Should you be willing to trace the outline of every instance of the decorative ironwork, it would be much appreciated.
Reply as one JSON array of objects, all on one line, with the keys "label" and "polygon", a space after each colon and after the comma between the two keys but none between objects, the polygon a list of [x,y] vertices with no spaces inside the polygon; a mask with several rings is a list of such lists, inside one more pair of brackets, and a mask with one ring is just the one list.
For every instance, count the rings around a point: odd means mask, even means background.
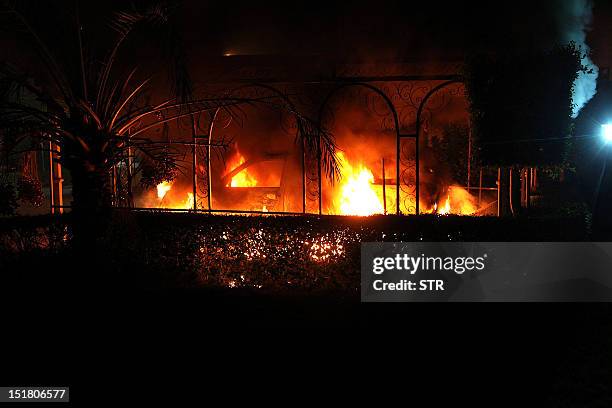
[{"label": "decorative ironwork", "polygon": [[[401,137],[397,111],[390,97],[382,90],[371,83],[351,82],[338,84],[330,91],[322,102],[319,111],[319,122],[322,128],[329,128],[333,127],[334,116],[333,111],[330,107],[332,99],[339,96],[341,102],[354,104],[356,101],[361,103],[374,115],[381,118],[381,130],[392,130],[394,131],[398,144]],[[319,213],[322,213],[322,187],[321,160],[319,160],[318,172],[319,188]],[[387,108],[388,114],[384,114],[384,110],[378,108],[380,105],[370,99],[374,94]],[[393,126],[390,128],[384,124],[387,122],[387,115],[391,115]],[[399,213],[399,199],[396,199],[396,213]],[[397,186],[397,194],[399,194],[399,186]],[[348,100],[341,98],[350,98]],[[399,175],[397,181],[399,184]]]},{"label": "decorative ironwork", "polygon": [[399,183],[400,189],[400,211],[404,214],[416,214],[417,210],[416,206],[417,200],[417,193],[416,188],[417,182],[416,159],[416,138],[411,138],[407,139],[405,138],[401,140],[400,149],[401,149],[400,158],[400,179]]},{"label": "decorative ironwork", "polygon": [[[396,212],[409,213],[419,213],[419,147],[417,143],[403,140],[408,136],[419,140],[421,133],[428,130],[436,113],[449,107],[454,98],[460,95],[463,89],[462,83],[455,79],[441,78],[433,79],[402,81],[377,81],[373,79],[369,83],[347,82],[305,84],[300,87],[296,84],[278,84],[274,86],[257,84],[238,87],[236,92],[240,97],[261,98],[292,95],[293,99],[287,101],[292,107],[294,102],[299,104],[302,111],[311,111],[319,103],[319,122],[324,128],[333,129],[336,125],[338,106],[350,105],[365,110],[370,116],[379,120],[381,132],[395,132],[398,140],[398,165]],[[309,211],[318,204],[320,213],[322,210],[322,179],[320,159],[317,152],[306,152],[302,144],[303,190],[303,209]],[[295,130],[295,122],[290,115],[280,114],[280,123],[284,132],[289,134]],[[407,154],[408,145],[412,146],[412,153]]]},{"label": "decorative ironwork", "polygon": [[319,204],[319,198],[321,194],[319,180],[318,164],[319,160],[315,151],[306,150],[304,153],[304,175],[303,173],[305,188],[305,212],[310,213],[314,213],[318,212]]},{"label": "decorative ironwork", "polygon": [[[397,148],[396,173],[396,210],[390,209],[389,213],[415,214],[419,212],[419,137],[430,129],[437,113],[451,106],[455,98],[462,96],[463,84],[456,79],[392,80],[379,80],[371,77],[369,82],[347,81],[343,80],[300,83],[251,84],[234,87],[229,92],[226,87],[210,88],[204,93],[211,98],[224,96],[251,99],[274,108],[283,107],[290,109],[278,109],[279,127],[287,137],[294,137],[301,160],[302,180],[302,212],[320,212],[322,208],[322,178],[320,149],[307,148],[299,133],[296,111],[316,117],[323,128],[332,129],[337,125],[339,106],[348,106],[362,109],[379,123],[381,132],[395,134]],[[245,110],[240,107],[229,109],[222,107],[213,112],[208,111],[202,115],[197,113],[193,134],[193,179],[197,210],[218,210],[212,208],[211,161],[214,154],[222,154],[222,149],[218,149],[220,131],[234,124],[243,127],[247,119]],[[115,205],[122,207],[132,206],[129,167],[135,164],[129,155],[114,169],[114,181],[116,185]],[[146,131],[151,125],[139,122],[133,125],[138,132]],[[164,117],[172,118],[173,111],[164,112]],[[167,142],[169,149],[175,143],[168,138]],[[389,169],[388,174],[395,173]]]}]

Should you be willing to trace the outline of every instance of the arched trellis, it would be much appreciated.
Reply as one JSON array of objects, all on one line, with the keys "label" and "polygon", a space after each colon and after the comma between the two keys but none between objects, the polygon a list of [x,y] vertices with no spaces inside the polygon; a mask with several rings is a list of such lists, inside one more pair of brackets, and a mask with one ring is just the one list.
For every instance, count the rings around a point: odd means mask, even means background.
[{"label": "arched trellis", "polygon": [[[401,214],[402,201],[400,195],[407,190],[402,190],[401,163],[402,146],[401,141],[408,138],[415,140],[415,162],[414,166],[415,182],[414,189],[410,188],[410,198],[415,197],[414,210],[416,214],[420,214],[420,171],[419,142],[421,137],[424,113],[428,111],[427,104],[436,93],[453,84],[464,83],[459,77],[433,78],[422,77],[400,78],[394,78],[389,79],[371,78],[364,79],[372,82],[365,82],[348,78],[343,80],[309,82],[302,85],[323,85],[332,86],[331,90],[327,89],[324,98],[317,98],[321,103],[318,107],[318,126],[322,127],[323,116],[330,101],[336,94],[343,89],[351,87],[358,87],[371,91],[373,95],[380,96],[391,115],[392,120],[387,122],[392,127],[396,137],[396,214]],[[398,82],[441,81],[445,81],[430,88],[423,97],[410,102],[416,110],[416,128],[413,134],[402,133],[402,120],[399,109],[394,102],[393,98],[383,89],[373,84],[377,82]],[[273,98],[281,101],[288,112],[298,115],[296,106],[286,93],[271,84],[255,82],[237,86],[224,93],[226,97],[231,97],[244,90],[252,88],[262,91],[269,92],[272,96],[260,99],[254,97],[253,102],[269,103]],[[198,146],[197,139],[205,139],[208,152],[206,160],[207,178],[208,210],[213,211],[211,200],[212,195],[211,164],[211,156],[210,151],[213,144],[213,135],[220,111],[225,107],[219,107],[214,110],[209,110],[210,119],[206,135],[196,135],[195,126],[193,132],[194,139],[192,146]],[[306,199],[307,195],[306,176],[306,148],[303,138],[300,138],[300,130],[298,127],[295,134],[301,146],[302,194],[302,213],[307,212]],[[316,156],[312,159],[317,161],[318,207],[318,213],[322,214],[322,160],[320,136],[316,148]],[[193,189],[194,193],[194,211],[198,211],[196,187],[197,183],[196,174],[196,158],[194,153],[193,169],[194,173]],[[408,210],[411,214],[414,208],[410,206]],[[398,88],[398,94],[402,91]]]},{"label": "arched trellis", "polygon": [[[400,141],[402,137],[400,130],[399,117],[396,109],[391,99],[379,88],[371,84],[363,82],[347,82],[336,85],[325,97],[320,105],[318,117],[319,126],[322,127],[323,115],[332,97],[340,91],[349,87],[363,87],[382,97],[390,111],[393,118],[394,129],[396,136],[396,214],[400,215],[400,202],[399,197],[400,193],[399,180],[400,167],[399,163],[400,157]],[[322,214],[322,168],[320,146],[316,155],[318,155],[318,208],[319,214]]]},{"label": "arched trellis", "polygon": [[[421,133],[421,117],[424,109],[429,99],[437,92],[451,85],[464,82],[460,78],[456,78],[444,82],[434,87],[424,96],[419,105],[416,116],[415,132],[416,132],[414,136],[416,141],[415,146],[415,150],[416,184],[415,183],[416,191],[416,215],[420,214],[420,182],[419,175],[420,171],[419,150],[419,145]],[[412,137],[412,135],[408,135],[407,137]],[[399,142],[398,144],[398,153],[399,151]],[[398,172],[399,170],[399,164],[398,166]]]},{"label": "arched trellis", "polygon": [[[396,214],[401,215],[401,183],[400,179],[401,143],[402,139],[415,139],[415,213],[420,215],[420,168],[419,145],[421,134],[422,116],[427,103],[437,92],[453,84],[463,83],[462,79],[458,77],[446,80],[442,83],[435,86],[428,91],[421,100],[418,107],[416,115],[415,134],[402,134],[400,124],[398,112],[392,100],[384,91],[370,83],[364,82],[346,82],[337,84],[325,97],[320,107],[318,117],[319,125],[322,126],[323,115],[331,98],[338,92],[343,89],[354,86],[363,87],[382,97],[392,115],[394,131],[396,136]],[[322,214],[322,184],[321,155],[318,151],[318,188],[319,214]]]},{"label": "arched trellis", "polygon": [[[264,83],[251,83],[236,87],[229,91],[226,95],[233,95],[243,90],[251,88],[266,90],[282,100],[287,106],[292,114],[296,117],[298,111],[293,103],[286,94],[274,86]],[[210,152],[210,147],[212,144],[212,135],[214,128],[214,124],[217,118],[220,109],[218,107],[211,116],[207,135],[208,141],[207,168],[207,184],[208,204],[209,210],[212,210],[212,182]],[[302,212],[306,213],[306,171],[305,166],[306,144],[303,135],[298,125],[296,127],[295,139],[299,139],[301,152],[302,188]],[[194,187],[195,185],[195,172],[194,174]],[[320,158],[320,151],[318,153]]]}]

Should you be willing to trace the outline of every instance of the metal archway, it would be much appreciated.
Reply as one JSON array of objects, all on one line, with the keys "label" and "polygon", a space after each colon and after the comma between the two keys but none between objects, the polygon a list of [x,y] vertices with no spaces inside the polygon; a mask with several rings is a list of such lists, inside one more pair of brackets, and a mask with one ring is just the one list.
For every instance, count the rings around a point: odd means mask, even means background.
[{"label": "metal archway", "polygon": [[[417,111],[415,129],[415,134],[414,136],[416,140],[415,146],[416,150],[415,160],[416,164],[416,214],[420,215],[420,182],[419,175],[420,171],[419,169],[420,165],[419,158],[419,147],[421,127],[421,116],[424,108],[429,99],[438,91],[447,87],[450,85],[464,82],[458,78],[456,79],[448,80],[434,87],[425,95],[420,103]],[[398,152],[399,150],[399,143],[398,145]],[[412,138],[412,135],[408,136]]]},{"label": "metal archway", "polygon": [[[227,92],[228,96],[242,90],[249,88],[260,88],[269,91],[278,97],[288,106],[291,113],[295,116],[297,111],[294,104],[291,101],[282,91],[268,84],[262,83],[251,83],[236,87]],[[207,170],[208,191],[208,202],[209,210],[212,210],[211,198],[212,196],[212,182],[210,154],[210,145],[212,142],[212,136],[215,121],[219,112],[219,108],[217,108],[211,116],[207,137],[208,139]],[[302,182],[302,213],[306,213],[306,192],[305,169],[305,143],[301,135],[299,126],[298,125],[295,135],[296,139],[300,138],[300,147],[302,151],[301,158]]]},{"label": "metal archway", "polygon": [[[398,111],[390,97],[378,87],[370,83],[355,81],[335,83],[333,88],[328,92],[319,107],[317,122],[322,126],[323,115],[331,100],[337,92],[349,87],[362,87],[382,97],[393,118],[393,127],[396,138],[396,214],[401,216],[401,170],[401,140],[410,138],[415,140],[415,213],[420,215],[420,168],[419,145],[421,136],[422,116],[428,102],[437,92],[453,84],[464,83],[460,78],[454,78],[437,85],[430,89],[420,102],[416,114],[416,128],[414,134],[402,134]],[[297,110],[289,98],[280,90],[275,87],[265,83],[252,83],[239,86],[227,92],[231,94],[247,88],[260,88],[268,91],[277,97],[295,114]],[[318,213],[322,215],[322,161],[321,142],[320,137],[317,141],[317,157]],[[305,144],[302,136],[300,140],[301,149],[302,189],[302,213],[306,213],[306,183]],[[210,151],[207,155],[208,201],[209,211],[212,210],[211,201],[212,192],[211,183]],[[209,151],[219,108],[211,116],[208,131],[205,136],[208,140]],[[299,127],[296,131],[296,138],[300,137]]]},{"label": "metal archway", "polygon": [[[400,141],[403,136],[400,132],[399,119],[397,111],[391,99],[379,88],[371,84],[363,82],[347,82],[339,84],[328,93],[324,99],[319,109],[318,120],[319,126],[322,126],[322,119],[324,111],[332,97],[341,90],[353,86],[364,87],[382,97],[392,114],[395,133],[396,135],[396,214],[400,215],[400,188],[399,184],[400,176]],[[319,140],[317,153],[318,157],[318,202],[318,210],[320,216],[322,212],[322,160],[320,148],[320,140]],[[417,169],[417,181],[418,179],[418,167]]]}]

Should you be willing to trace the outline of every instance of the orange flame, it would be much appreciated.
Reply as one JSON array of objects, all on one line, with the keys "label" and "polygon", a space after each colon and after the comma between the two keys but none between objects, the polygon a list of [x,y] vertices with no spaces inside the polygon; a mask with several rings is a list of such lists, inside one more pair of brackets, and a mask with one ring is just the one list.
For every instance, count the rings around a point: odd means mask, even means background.
[{"label": "orange flame", "polygon": [[382,202],[382,194],[376,191],[374,187],[374,177],[371,170],[364,165],[360,164],[354,167],[346,158],[343,153],[339,152],[337,156],[340,165],[342,177],[340,183],[339,190],[334,201],[336,204],[336,213],[343,215],[351,215],[366,216],[376,214],[382,214],[384,210]]},{"label": "orange flame", "polygon": [[184,203],[183,204],[182,208],[187,209],[193,209],[194,205],[194,198],[193,193],[189,192],[188,194],[187,192],[187,197]]},{"label": "orange flame", "polygon": [[171,188],[173,184],[166,181],[163,182],[157,185],[157,195],[158,199],[162,200]]},{"label": "orange flame", "polygon": [[437,204],[435,206],[437,210],[437,214],[444,215],[451,213],[450,194],[449,194],[446,199],[443,206],[438,207]]},{"label": "orange flame", "polygon": [[189,192],[188,191],[187,196],[184,201],[173,200],[172,197],[168,197],[168,192],[172,189],[173,183],[165,181],[156,186],[157,191],[158,205],[159,207],[175,209],[193,209],[194,203],[194,198],[193,193]]},{"label": "orange flame", "polygon": [[474,198],[467,190],[457,186],[450,186],[448,194],[444,201],[442,202],[435,203],[431,209],[424,211],[424,213],[428,214],[449,215],[447,214],[466,215],[474,215],[478,209]]},{"label": "orange flame", "polygon": [[[231,187],[253,187],[257,186],[257,179],[247,171],[249,170],[245,168],[238,173],[233,176],[228,186]],[[245,159],[237,149],[236,154],[236,159],[228,167],[230,171],[240,166],[245,163]]]}]

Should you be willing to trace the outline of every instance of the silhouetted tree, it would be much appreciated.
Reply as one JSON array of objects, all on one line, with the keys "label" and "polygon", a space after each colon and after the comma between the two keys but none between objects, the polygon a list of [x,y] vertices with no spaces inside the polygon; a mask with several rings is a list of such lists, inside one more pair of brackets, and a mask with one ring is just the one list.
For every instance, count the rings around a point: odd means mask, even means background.
[{"label": "silhouetted tree", "polygon": [[[537,166],[557,173],[570,166],[569,154],[572,146],[573,125],[572,114],[572,97],[575,81],[579,73],[588,70],[582,63],[582,52],[573,42],[565,46],[558,46],[546,51],[536,50],[510,52],[502,55],[489,53],[472,55],[466,60],[464,76],[467,94],[470,104],[472,130],[473,152],[478,153],[480,161],[486,166],[503,168],[502,183],[508,181],[510,168],[519,169],[525,166]],[[521,185],[517,180],[512,186],[516,188]],[[516,195],[516,191],[509,194]]]},{"label": "silhouetted tree", "polygon": [[[71,172],[73,187],[73,211],[98,213],[110,207],[112,194],[109,173],[112,168],[138,154],[145,160],[150,170],[169,170],[162,178],[171,177],[176,159],[169,147],[154,143],[145,136],[148,131],[158,126],[203,112],[224,109],[231,115],[233,109],[242,104],[264,103],[290,111],[295,115],[300,136],[307,146],[314,146],[321,135],[322,145],[326,168],[336,169],[333,139],[314,122],[295,111],[281,98],[270,96],[259,98],[238,98],[228,95],[197,100],[192,97],[192,87],[180,46],[176,44],[180,39],[172,25],[172,14],[166,5],[156,2],[143,8],[117,12],[110,22],[112,43],[101,59],[84,41],[78,8],[72,12],[72,20],[65,25],[72,28],[72,44],[65,43],[60,39],[51,39],[50,44],[41,37],[26,17],[27,13],[8,2],[4,2],[4,11],[12,20],[21,34],[31,40],[37,50],[43,70],[33,70],[36,75],[26,75],[13,65],[3,64],[0,75],[34,95],[47,109],[42,109],[16,101],[3,103],[0,107],[0,129],[20,129],[18,137],[50,142],[59,147],[59,161]],[[172,76],[172,95],[160,103],[150,104],[144,94],[152,78],[136,80],[136,67],[121,75],[117,62],[120,55],[130,57],[130,52],[121,52],[128,39],[141,26],[154,28],[156,33],[161,31],[166,33],[162,48],[169,59]],[[147,177],[153,180],[158,176],[149,173]],[[67,55],[67,50],[75,50],[73,54]]]}]

